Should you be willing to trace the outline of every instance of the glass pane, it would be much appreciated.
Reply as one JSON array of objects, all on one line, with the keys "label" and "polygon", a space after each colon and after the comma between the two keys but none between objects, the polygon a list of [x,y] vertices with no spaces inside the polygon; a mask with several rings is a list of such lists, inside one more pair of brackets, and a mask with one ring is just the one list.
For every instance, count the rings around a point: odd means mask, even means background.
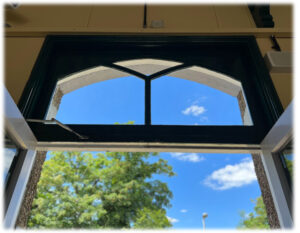
[{"label": "glass pane", "polygon": [[[126,77],[109,80],[104,81],[85,86],[63,95],[59,104],[57,113],[53,114],[53,111],[49,110],[48,119],[53,117],[65,124],[109,124],[133,122],[135,124],[144,124],[144,81],[138,78],[131,76]],[[52,106],[54,104],[60,101],[52,101]],[[54,105],[53,109],[56,110]]]},{"label": "glass pane", "polygon": [[[269,228],[263,203],[261,201],[261,193],[257,180],[251,155],[245,154],[210,154],[165,152],[159,153],[137,152],[48,152],[43,168],[36,196],[32,206],[31,215],[28,222],[28,228],[118,228],[137,228],[202,229],[202,213],[209,214],[205,219],[206,229],[234,229],[239,227],[248,228],[245,222],[249,217],[251,212],[258,220],[256,228]],[[258,205],[261,212],[257,213],[253,208]]]},{"label": "glass pane", "polygon": [[281,153],[281,157],[283,160],[284,169],[285,169],[289,180],[292,184],[293,176],[293,166],[294,160],[293,145],[293,141],[289,142],[287,146],[283,149]]},{"label": "glass pane", "polygon": [[224,92],[208,86],[196,82],[168,76],[165,76],[152,81],[152,124],[161,125],[252,125],[252,124],[248,109],[241,91],[238,97],[230,95]]},{"label": "glass pane", "polygon": [[11,173],[10,168],[11,170],[12,163],[14,159],[18,154],[19,151],[17,147],[12,141],[9,137],[9,136],[6,135],[5,137],[4,154],[4,183],[5,185]]}]

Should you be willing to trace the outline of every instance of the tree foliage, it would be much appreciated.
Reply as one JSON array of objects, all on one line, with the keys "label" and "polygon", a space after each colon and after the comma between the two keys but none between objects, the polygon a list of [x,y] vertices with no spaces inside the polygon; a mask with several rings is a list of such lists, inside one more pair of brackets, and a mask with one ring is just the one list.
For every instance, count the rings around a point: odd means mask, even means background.
[{"label": "tree foliage", "polygon": [[94,154],[90,153],[70,152],[52,152],[52,156],[49,160],[45,161],[30,216],[28,223],[28,228],[130,228],[134,227],[139,228],[162,228],[171,226],[166,216],[166,208],[170,207],[170,201],[172,194],[166,183],[153,179],[153,174],[163,174],[171,177],[175,174],[164,159],[158,159],[151,163],[149,158],[159,155],[155,153],[125,152],[111,152]]},{"label": "tree foliage", "polygon": [[166,216],[166,211],[163,209],[154,209],[144,208],[140,210],[138,210],[137,217],[137,218],[134,224],[134,228],[144,228],[148,229],[159,228],[165,228],[170,227],[172,226]]},{"label": "tree foliage", "polygon": [[238,228],[247,229],[269,229],[270,227],[268,221],[268,219],[264,203],[263,202],[262,195],[255,200],[251,200],[255,205],[254,210],[255,211],[250,213],[247,215],[243,210],[240,214],[242,218],[238,227]]},{"label": "tree foliage", "polygon": [[293,161],[291,159],[287,158],[285,158],[285,162],[290,175],[290,178],[293,179]]}]

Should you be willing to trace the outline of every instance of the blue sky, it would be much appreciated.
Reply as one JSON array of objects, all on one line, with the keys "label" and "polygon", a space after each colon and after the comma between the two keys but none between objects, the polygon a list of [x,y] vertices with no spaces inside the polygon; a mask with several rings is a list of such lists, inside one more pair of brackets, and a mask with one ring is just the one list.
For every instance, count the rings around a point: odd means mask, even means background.
[{"label": "blue sky", "polygon": [[[242,125],[238,102],[236,98],[215,89],[194,82],[172,77],[165,76],[152,81],[152,111],[152,124],[160,124],[165,125],[169,124],[186,125]],[[78,89],[63,96],[59,110],[56,116],[57,119],[65,123],[74,124],[113,124],[117,122],[123,123],[134,120],[136,124],[144,124],[144,81],[138,78],[132,77],[125,77],[97,83]]]},{"label": "blue sky", "polygon": [[[214,229],[236,228],[240,220],[239,211],[243,210],[247,213],[253,211],[254,204],[250,200],[261,196],[250,154],[208,154],[186,153],[168,153],[164,152],[159,155],[168,161],[178,175],[170,178],[157,175],[153,177],[167,182],[174,196],[171,202],[173,207],[167,211],[167,215],[173,223],[173,228],[187,229],[202,228],[202,222],[201,217],[203,212],[207,212],[206,227]],[[242,125],[237,99],[210,87],[189,81],[166,76],[152,81],[152,124],[203,125]],[[144,81],[134,77],[127,77],[105,81],[87,86],[74,91],[63,96],[56,119],[67,124],[112,124],[116,122],[123,123],[133,121],[137,124],[144,124]]]}]

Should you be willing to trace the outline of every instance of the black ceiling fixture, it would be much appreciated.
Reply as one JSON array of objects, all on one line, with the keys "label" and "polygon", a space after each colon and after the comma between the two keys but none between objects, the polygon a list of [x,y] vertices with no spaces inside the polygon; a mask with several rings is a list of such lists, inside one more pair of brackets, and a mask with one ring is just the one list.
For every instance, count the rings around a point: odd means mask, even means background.
[{"label": "black ceiling fixture", "polygon": [[276,50],[277,51],[281,51],[281,48],[277,41],[276,37],[273,35],[271,35],[270,38],[273,44],[272,49]]},{"label": "black ceiling fixture", "polygon": [[147,28],[147,4],[145,4],[144,7],[144,17],[143,24],[143,28]]},{"label": "black ceiling fixture", "polygon": [[260,28],[273,28],[274,26],[273,16],[270,13],[270,6],[269,4],[265,5],[254,5],[250,4],[252,5],[248,5],[248,7],[251,13],[257,27]]}]

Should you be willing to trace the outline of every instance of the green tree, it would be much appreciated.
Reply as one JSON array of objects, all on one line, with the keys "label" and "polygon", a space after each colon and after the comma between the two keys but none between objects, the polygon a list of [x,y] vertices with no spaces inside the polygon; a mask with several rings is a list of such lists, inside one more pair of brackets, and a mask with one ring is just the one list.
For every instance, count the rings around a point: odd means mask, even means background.
[{"label": "green tree", "polygon": [[95,155],[90,153],[70,152],[52,152],[53,156],[49,160],[45,161],[37,189],[37,194],[34,200],[28,223],[28,228],[129,228],[133,227],[142,228],[162,228],[172,226],[167,220],[165,208],[170,207],[170,201],[172,194],[166,183],[153,179],[153,174],[163,174],[171,177],[175,175],[171,166],[168,165],[166,160],[161,159],[156,159],[154,163],[151,157],[159,155],[157,153],[125,152],[115,152],[99,153]]},{"label": "green tree", "polygon": [[238,228],[245,229],[269,229],[270,227],[268,221],[268,219],[264,203],[262,197],[260,196],[255,200],[251,200],[255,205],[254,210],[255,211],[250,213],[247,215],[243,210],[240,214],[242,218],[242,219],[239,224]]},{"label": "green tree", "polygon": [[170,227],[172,226],[167,217],[166,216],[166,211],[163,209],[156,209],[143,208],[143,209],[138,211],[136,220],[134,224],[134,228],[144,228],[148,229],[159,228],[165,228]]},{"label": "green tree", "polygon": [[290,175],[291,180],[293,180],[293,162],[292,157],[291,155],[288,155],[284,156],[284,158],[288,171]]},{"label": "green tree", "polygon": [[293,161],[286,159],[286,162],[287,168],[290,174],[290,177],[293,178]]}]

